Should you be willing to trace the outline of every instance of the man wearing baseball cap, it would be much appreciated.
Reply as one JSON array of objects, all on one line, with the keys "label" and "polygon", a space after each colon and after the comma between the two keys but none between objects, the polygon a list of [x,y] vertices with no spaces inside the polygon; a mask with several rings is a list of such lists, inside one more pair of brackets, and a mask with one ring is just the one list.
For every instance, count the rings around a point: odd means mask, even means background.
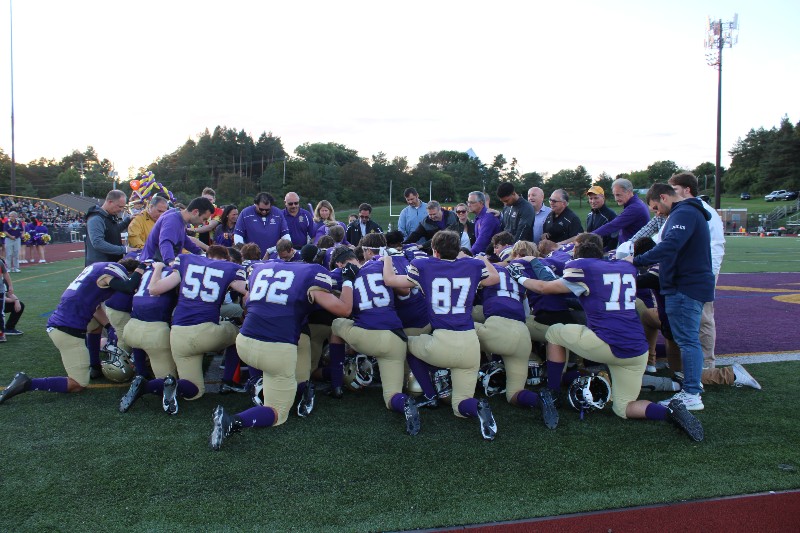
[{"label": "man wearing baseball cap", "polygon": [[[586,223],[586,232],[592,232],[597,229],[615,219],[617,215],[616,212],[609,208],[605,202],[605,192],[601,186],[595,185],[588,189],[586,193],[591,209],[587,216]],[[617,245],[617,233],[602,237],[605,250],[615,249]]]},{"label": "man wearing baseball cap", "polygon": [[[609,236],[618,233],[618,243],[624,243],[635,234],[650,220],[650,213],[647,205],[641,200],[633,189],[632,183],[628,179],[618,178],[612,184],[612,190],[614,198],[618,205],[623,206],[623,210],[617,217],[590,232],[603,237]],[[574,240],[573,238],[559,243],[563,245]]]}]

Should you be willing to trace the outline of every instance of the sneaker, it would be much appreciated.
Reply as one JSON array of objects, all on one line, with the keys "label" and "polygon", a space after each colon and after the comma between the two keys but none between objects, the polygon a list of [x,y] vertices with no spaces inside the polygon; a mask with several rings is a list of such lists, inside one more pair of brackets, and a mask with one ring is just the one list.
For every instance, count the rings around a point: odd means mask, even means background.
[{"label": "sneaker", "polygon": [[25,259],[20,259],[19,262],[19,264],[26,264],[29,262]]},{"label": "sneaker", "polygon": [[0,342],[7,342],[6,335],[4,334],[0,334]]},{"label": "sneaker", "polygon": [[694,441],[699,442],[704,439],[704,431],[701,423],[695,416],[688,412],[686,405],[678,399],[672,399],[667,406],[668,414],[668,419],[675,425],[686,433]]},{"label": "sneaker", "polygon": [[418,434],[420,430],[420,418],[416,403],[413,397],[407,396],[404,403],[403,410],[406,422],[406,433],[409,435],[414,436]]},{"label": "sneaker", "polygon": [[9,385],[2,391],[0,391],[0,404],[12,397],[27,391],[31,382],[31,378],[23,372],[18,372],[14,377]]},{"label": "sneaker", "polygon": [[219,390],[219,394],[240,393],[246,393],[247,391],[246,385],[241,385],[236,383],[232,381],[224,381],[221,385]]},{"label": "sneaker", "polygon": [[229,415],[225,412],[223,406],[219,405],[213,410],[212,421],[212,432],[209,439],[210,448],[216,451],[220,449],[225,438],[229,437],[232,433],[239,432],[243,426],[241,421],[238,417]]},{"label": "sneaker", "polygon": [[41,264],[43,263],[46,263],[46,260],[42,259],[37,262]]},{"label": "sneaker", "polygon": [[669,366],[668,361],[667,361],[663,359],[658,359],[660,360],[657,360],[655,365],[657,370],[665,369],[670,367]]},{"label": "sneaker", "polygon": [[646,367],[645,372],[648,373],[655,373],[657,372],[657,368],[656,365],[647,364]]},{"label": "sneaker", "polygon": [[18,268],[14,269],[12,269],[11,272],[19,273],[22,271]]},{"label": "sneaker", "polygon": [[170,415],[174,415],[178,413],[177,390],[177,381],[174,376],[169,375],[164,379],[163,386],[163,392],[162,405],[164,412]]},{"label": "sneaker", "polygon": [[136,400],[144,394],[147,381],[143,376],[135,376],[128,391],[121,399],[119,405],[119,411],[123,413],[127,412]]},{"label": "sneaker", "polygon": [[298,403],[297,410],[298,416],[303,417],[309,416],[313,410],[315,402],[315,385],[309,380],[306,384],[306,386]]},{"label": "sneaker", "polygon": [[4,335],[12,335],[14,336],[23,334],[23,332],[13,328],[11,329],[6,329],[4,333],[6,334]]},{"label": "sneaker", "polygon": [[700,394],[690,394],[683,390],[681,390],[672,397],[666,400],[659,402],[662,406],[669,407],[673,401],[676,400],[684,404],[687,410],[692,411],[703,410],[704,406]]},{"label": "sneaker", "polygon": [[[760,385],[744,367],[740,364],[737,363],[732,365],[732,367],[735,377],[734,386],[738,387],[747,386],[759,390],[762,388]],[[7,329],[6,334],[10,334]]]},{"label": "sneaker", "polygon": [[497,432],[497,426],[487,399],[484,398],[480,400],[479,399],[477,412],[480,423],[481,434],[484,439],[489,441],[494,440]]},{"label": "sneaker", "polygon": [[559,421],[559,417],[555,402],[551,392],[549,389],[545,389],[540,392],[540,406],[542,410],[542,414],[545,425],[548,429],[556,429]]}]

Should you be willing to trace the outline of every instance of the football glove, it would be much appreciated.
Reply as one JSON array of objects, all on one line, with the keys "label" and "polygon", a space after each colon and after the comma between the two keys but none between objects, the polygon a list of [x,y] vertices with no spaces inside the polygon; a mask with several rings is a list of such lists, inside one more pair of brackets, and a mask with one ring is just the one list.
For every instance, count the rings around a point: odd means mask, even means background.
[{"label": "football glove", "polygon": [[517,263],[511,263],[506,266],[506,269],[511,277],[516,281],[518,281],[522,278],[525,277],[524,268],[523,266]]},{"label": "football glove", "polygon": [[346,263],[342,268],[342,277],[344,281],[354,282],[359,272],[359,267],[352,263]]}]

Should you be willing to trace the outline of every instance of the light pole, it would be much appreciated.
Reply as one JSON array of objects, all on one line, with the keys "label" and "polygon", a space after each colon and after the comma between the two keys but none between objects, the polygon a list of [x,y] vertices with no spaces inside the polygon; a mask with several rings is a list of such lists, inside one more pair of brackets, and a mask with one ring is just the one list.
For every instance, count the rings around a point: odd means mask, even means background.
[{"label": "light pole", "polygon": [[735,14],[733,21],[723,23],[721,19],[713,21],[709,18],[707,24],[707,36],[705,42],[705,47],[712,51],[706,54],[709,65],[718,69],[718,94],[717,117],[716,144],[715,184],[714,205],[715,209],[720,209],[721,193],[721,108],[722,86],[722,51],[724,47],[732,47],[738,40],[738,14]]},{"label": "light pole", "polygon": [[14,108],[14,80],[13,57],[13,1],[9,0],[10,28],[10,71],[11,93],[11,157],[10,180],[10,191],[12,195],[16,194],[15,152],[15,131]]}]

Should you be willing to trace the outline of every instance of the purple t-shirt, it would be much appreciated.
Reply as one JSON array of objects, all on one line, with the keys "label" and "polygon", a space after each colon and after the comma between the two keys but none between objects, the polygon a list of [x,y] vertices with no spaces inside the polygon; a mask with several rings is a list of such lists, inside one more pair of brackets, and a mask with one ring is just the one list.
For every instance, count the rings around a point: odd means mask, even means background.
[{"label": "purple t-shirt", "polygon": [[266,253],[268,249],[276,245],[277,241],[284,236],[288,238],[289,232],[287,224],[281,210],[272,205],[269,213],[265,216],[261,216],[256,210],[255,205],[250,205],[242,210],[235,226],[235,234],[241,237],[245,243],[254,243],[258,245],[262,253]]},{"label": "purple t-shirt", "polygon": [[500,280],[498,284],[485,287],[481,290],[482,294],[482,302],[484,314],[487,318],[493,316],[498,316],[523,322],[525,321],[525,313],[523,301],[526,290],[515,281],[511,277],[505,267],[499,266],[495,266],[499,276]]},{"label": "purple t-shirt", "polygon": [[582,292],[570,287],[579,298],[586,315],[587,326],[602,340],[608,344],[613,354],[619,358],[629,358],[636,357],[648,352],[648,344],[639,318],[635,308],[637,268],[625,261],[608,261],[591,258],[581,258],[566,263],[563,276],[564,280],[578,285]]},{"label": "purple t-shirt", "polygon": [[3,232],[8,236],[12,236],[20,239],[24,230],[24,224],[18,218],[13,224],[10,218],[3,224]]},{"label": "purple t-shirt", "polygon": [[101,288],[96,284],[100,278],[107,275],[123,280],[128,280],[127,270],[116,262],[99,262],[86,267],[67,288],[62,295],[60,303],[47,322],[47,327],[67,327],[81,330],[85,330],[91,320],[98,305],[110,297],[115,292],[109,288]]},{"label": "purple t-shirt", "polygon": [[230,284],[238,280],[245,281],[245,273],[241,266],[228,261],[211,259],[204,257],[187,254],[181,254],[175,260],[173,267],[180,275],[181,280],[178,289],[178,299],[173,318],[173,325],[182,326],[192,326],[208,322],[219,323],[220,309]]},{"label": "purple t-shirt", "polygon": [[477,289],[480,282],[489,275],[482,260],[466,257],[454,260],[444,260],[436,258],[414,259],[409,267],[407,277],[419,286],[426,297],[429,321],[433,329],[443,329],[461,331],[474,329],[472,310]]},{"label": "purple t-shirt", "polygon": [[393,330],[402,329],[403,325],[395,308],[395,298],[394,291],[384,285],[383,276],[383,261],[378,257],[366,262],[361,268],[353,286],[353,309],[352,316],[357,327],[370,330]]},{"label": "purple t-shirt", "polygon": [[308,239],[313,237],[313,228],[314,224],[312,215],[307,210],[300,208],[296,216],[290,215],[287,209],[283,209],[283,216],[286,221],[292,243],[295,248],[300,248],[309,242]]},{"label": "purple t-shirt", "polygon": [[488,212],[485,206],[481,212],[476,215],[474,228],[475,236],[475,242],[471,248],[473,254],[484,252],[491,241],[493,236],[501,231],[501,226],[499,218]]},{"label": "purple t-shirt", "polygon": [[309,291],[316,290],[332,291],[334,282],[329,272],[319,265],[306,263],[290,263],[274,261],[269,261],[254,265],[248,279],[249,295],[246,303],[247,313],[241,331],[242,335],[266,342],[298,344],[302,325],[306,322],[308,314],[315,308],[309,300]]},{"label": "purple t-shirt", "polygon": [[[160,295],[150,295],[148,288],[153,272],[151,267],[143,275],[140,285],[137,291],[133,296],[131,315],[132,318],[147,322],[171,322],[174,309],[177,302],[177,293],[174,289]],[[165,267],[162,271],[161,278],[165,278],[171,273],[173,269],[169,267]]]},{"label": "purple t-shirt", "polygon": [[186,224],[183,219],[180,209],[176,208],[166,212],[159,217],[150,233],[140,254],[140,260],[144,261],[150,259],[159,260],[167,264],[171,263],[181,251],[185,249],[195,254],[199,254],[203,251],[186,236]]}]

